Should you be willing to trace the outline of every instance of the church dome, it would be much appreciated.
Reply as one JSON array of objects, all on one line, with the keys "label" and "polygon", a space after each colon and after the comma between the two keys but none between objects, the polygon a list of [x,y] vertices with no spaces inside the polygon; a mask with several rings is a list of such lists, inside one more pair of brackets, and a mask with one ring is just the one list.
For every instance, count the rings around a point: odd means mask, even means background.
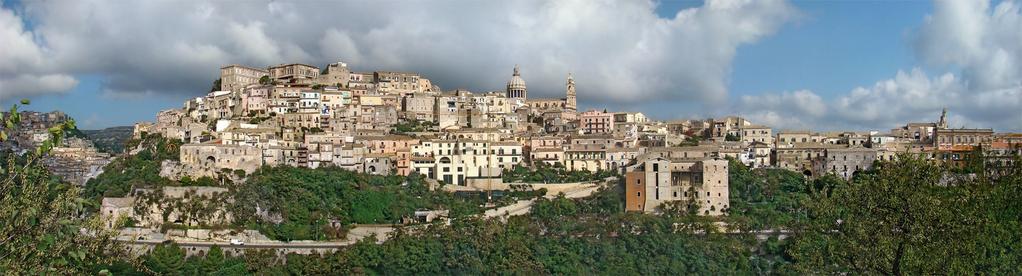
[{"label": "church dome", "polygon": [[512,89],[526,89],[526,85],[524,80],[520,77],[519,69],[517,65],[516,65],[514,69],[514,72],[512,78],[507,83],[507,89],[511,90]]},{"label": "church dome", "polygon": [[512,78],[507,83],[506,89],[508,98],[525,98],[527,93],[525,81],[521,77],[519,72],[519,68],[516,64]]}]

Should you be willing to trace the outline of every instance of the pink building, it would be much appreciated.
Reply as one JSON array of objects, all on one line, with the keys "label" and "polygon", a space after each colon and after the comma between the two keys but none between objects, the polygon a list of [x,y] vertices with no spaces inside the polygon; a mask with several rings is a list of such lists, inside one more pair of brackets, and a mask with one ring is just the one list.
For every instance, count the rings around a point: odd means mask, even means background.
[{"label": "pink building", "polygon": [[585,134],[592,134],[611,133],[614,128],[614,114],[603,111],[590,110],[580,114],[580,126]]}]

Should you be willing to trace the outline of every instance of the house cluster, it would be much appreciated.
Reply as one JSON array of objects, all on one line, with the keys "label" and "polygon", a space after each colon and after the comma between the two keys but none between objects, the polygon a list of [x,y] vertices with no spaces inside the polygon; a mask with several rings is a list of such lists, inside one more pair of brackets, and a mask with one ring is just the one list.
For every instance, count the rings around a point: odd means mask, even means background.
[{"label": "house cluster", "polygon": [[160,111],[155,122],[135,124],[135,135],[158,134],[185,142],[180,151],[180,161],[165,163],[161,174],[173,178],[187,176],[213,176],[226,170],[252,172],[264,164],[314,168],[332,166],[370,174],[419,174],[443,183],[484,189],[501,178],[502,171],[518,166],[534,166],[541,163],[577,171],[613,170],[626,176],[627,210],[652,212],[669,202],[697,200],[703,214],[716,215],[728,209],[728,157],[751,167],[778,167],[811,175],[834,174],[848,179],[858,172],[870,169],[875,160],[894,159],[898,153],[918,153],[939,161],[960,162],[974,149],[1019,153],[1022,134],[996,134],[990,129],[948,129],[944,114],[938,123],[912,123],[889,132],[848,132],[774,131],[768,126],[758,125],[738,116],[700,120],[656,121],[641,113],[597,110],[578,111],[574,76],[567,74],[562,98],[543,99],[531,98],[520,68],[515,67],[503,91],[474,92],[463,90],[443,90],[420,74],[404,72],[355,72],[341,61],[322,68],[304,64],[283,64],[263,69],[237,65],[222,66],[218,89],[185,102],[181,108]]},{"label": "house cluster", "polygon": [[[102,172],[103,167],[111,161],[110,153],[99,152],[92,142],[78,132],[68,132],[63,140],[52,148],[49,154],[42,157],[40,161],[49,171],[63,180],[73,184],[84,185],[88,180],[97,176]],[[0,142],[0,151],[9,150],[16,152],[22,152],[35,149],[50,138],[50,129],[72,119],[61,111],[45,113],[30,111],[23,111],[19,113],[21,121],[9,134],[6,141]],[[5,111],[0,117],[5,119],[11,114]],[[0,126],[1,130],[7,126]]]}]

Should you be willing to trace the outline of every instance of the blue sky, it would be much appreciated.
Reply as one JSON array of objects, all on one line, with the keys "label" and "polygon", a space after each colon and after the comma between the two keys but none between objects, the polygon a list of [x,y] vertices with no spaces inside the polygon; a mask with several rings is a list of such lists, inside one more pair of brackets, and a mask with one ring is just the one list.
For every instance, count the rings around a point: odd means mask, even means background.
[{"label": "blue sky", "polygon": [[[966,73],[954,68],[977,66],[966,62],[932,62],[917,50],[927,15],[934,14],[934,3],[923,1],[796,1],[777,3],[778,13],[758,12],[774,6],[752,7],[753,15],[742,15],[742,10],[734,11],[736,18],[761,16],[765,18],[751,23],[776,24],[776,28],[767,27],[750,38],[722,39],[722,43],[689,41],[687,33],[681,33],[682,43],[658,54],[671,58],[676,54],[691,64],[655,65],[664,67],[723,68],[724,73],[707,75],[697,69],[682,69],[646,82],[665,85],[641,87],[634,97],[615,95],[608,91],[620,90],[621,81],[595,84],[590,87],[597,95],[588,99],[585,91],[580,91],[581,106],[601,109],[641,111],[659,119],[694,118],[739,114],[779,127],[889,129],[893,124],[935,117],[939,107],[956,104],[939,102],[888,116],[858,116],[843,114],[858,104],[870,106],[866,96],[850,93],[859,87],[882,96],[878,83],[890,81],[906,87],[920,87],[908,80],[936,83],[943,73],[954,75],[955,83],[929,86],[927,90],[976,89]],[[375,24],[399,24],[376,18],[358,19],[353,15],[346,23],[367,26],[360,36],[358,26],[323,35],[321,30],[305,32],[305,28],[288,37],[279,36],[278,26],[287,22],[239,17],[233,26],[248,33],[266,30],[264,36],[248,37],[260,42],[274,43],[276,51],[269,54],[231,44],[210,51],[202,41],[223,34],[164,37],[152,33],[150,39],[164,41],[154,45],[196,42],[192,45],[157,50],[141,54],[95,51],[97,61],[62,57],[85,64],[66,71],[39,68],[40,74],[69,76],[77,82],[67,91],[18,93],[10,81],[0,88],[0,103],[9,106],[24,96],[33,100],[30,110],[62,110],[77,118],[81,128],[89,129],[131,124],[137,121],[152,120],[158,110],[177,107],[187,98],[201,95],[216,76],[217,65],[229,60],[256,66],[291,61],[325,64],[335,60],[320,57],[336,53],[358,70],[382,69],[420,72],[446,89],[465,88],[477,91],[500,89],[510,72],[508,64],[522,62],[531,95],[556,96],[565,71],[575,71],[582,90],[587,80],[605,78],[626,66],[587,70],[590,66],[574,64],[571,60],[589,60],[588,50],[560,52],[546,49],[561,42],[522,42],[518,48],[501,49],[495,53],[511,56],[504,62],[468,60],[470,54],[490,55],[494,53],[468,47],[455,54],[444,53],[427,45],[403,46],[385,45],[390,53],[416,50],[401,59],[375,53],[378,32],[388,29]],[[54,39],[64,24],[79,25],[71,19],[53,19],[59,8],[34,2],[4,2],[3,8],[23,22],[21,28],[37,45],[44,60],[49,55],[58,57],[78,45]],[[1022,113],[1004,112],[1014,106],[999,106],[1000,113],[983,113],[980,104],[962,105],[957,119],[976,126],[996,117],[988,125],[1010,130],[1022,129]],[[135,61],[182,49],[227,58],[193,61],[168,56],[160,65],[181,61],[182,65],[169,65],[167,71],[143,72],[148,65]],[[423,31],[431,36],[463,44],[486,40],[486,24],[478,29],[455,29],[460,34],[450,35],[441,27]],[[703,1],[660,1],[654,11],[662,19],[671,20],[679,10],[705,8]],[[593,45],[582,29],[557,17],[535,16],[541,26],[568,26],[579,35],[578,45]],[[149,46],[119,32],[120,26],[85,30],[133,44]],[[485,15],[453,21],[427,21],[438,26],[454,25],[491,20]],[[251,8],[280,16],[280,11],[294,6],[269,4]],[[714,53],[714,47],[734,49],[733,56],[703,58],[701,52]],[[824,110],[787,104],[793,98],[829,106]],[[596,39],[604,27],[604,36],[614,37],[622,33],[613,26],[595,27]],[[709,18],[706,28],[728,32],[732,27]],[[642,58],[627,55],[608,59],[635,63],[641,69]],[[488,66],[468,73],[454,68],[462,57],[465,66]],[[150,88],[127,80],[157,80],[166,85]],[[539,1],[536,10],[557,10],[557,3]],[[534,23],[533,19],[511,16],[506,21],[513,24]],[[177,81],[157,78],[161,73],[189,75]],[[700,78],[719,78],[724,90],[702,82]],[[318,44],[343,45],[315,52]],[[134,7],[143,12],[161,12],[159,8]],[[491,8],[464,4],[466,10]],[[79,19],[86,22],[102,15],[90,15]],[[602,46],[592,46],[593,55],[600,54]],[[703,37],[715,35],[712,31],[690,36]],[[105,62],[103,54],[114,55],[113,61]],[[157,13],[148,17],[183,16]],[[529,60],[539,52],[550,56]],[[7,72],[7,77],[17,80],[18,73]],[[186,15],[207,9],[201,9],[181,11]],[[1009,77],[1022,78],[1017,72],[1009,71]],[[542,40],[542,34],[522,39]],[[224,7],[212,6],[210,10],[221,12]],[[610,52],[625,52],[607,45]],[[139,19],[144,24],[153,24],[151,20]],[[456,65],[438,64],[439,59]],[[399,33],[413,38],[417,33]],[[815,119],[786,119],[809,116]],[[639,76],[659,71],[642,71]],[[645,36],[636,39],[658,41]],[[131,17],[121,23],[130,24]]]}]

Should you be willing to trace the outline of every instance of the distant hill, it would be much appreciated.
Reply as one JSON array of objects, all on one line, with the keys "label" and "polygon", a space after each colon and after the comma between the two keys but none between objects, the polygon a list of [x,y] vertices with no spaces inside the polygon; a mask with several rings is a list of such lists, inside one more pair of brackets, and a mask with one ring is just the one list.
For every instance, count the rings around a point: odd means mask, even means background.
[{"label": "distant hill", "polygon": [[119,153],[123,152],[125,142],[131,138],[133,133],[133,126],[119,126],[96,130],[81,130],[95,145],[98,150],[111,153]]}]

